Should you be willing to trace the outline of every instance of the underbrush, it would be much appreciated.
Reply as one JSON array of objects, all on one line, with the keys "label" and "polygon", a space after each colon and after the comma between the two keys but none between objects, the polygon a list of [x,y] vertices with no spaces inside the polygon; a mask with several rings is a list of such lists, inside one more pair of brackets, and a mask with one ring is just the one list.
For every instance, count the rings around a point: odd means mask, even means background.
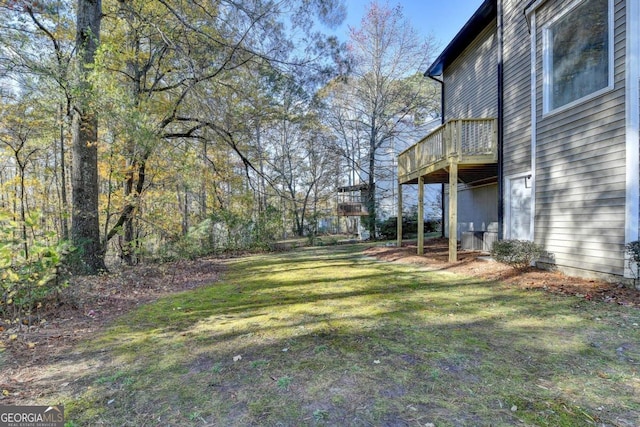
[{"label": "underbrush", "polygon": [[33,239],[25,239],[26,229],[36,230],[37,217],[30,218],[24,223],[0,217],[0,318],[6,322],[20,326],[25,325],[29,326],[39,322],[41,309],[48,303],[55,302],[59,294],[68,284],[65,279],[62,266],[64,259],[70,251],[70,246],[65,242],[58,242],[55,235],[43,235]]}]

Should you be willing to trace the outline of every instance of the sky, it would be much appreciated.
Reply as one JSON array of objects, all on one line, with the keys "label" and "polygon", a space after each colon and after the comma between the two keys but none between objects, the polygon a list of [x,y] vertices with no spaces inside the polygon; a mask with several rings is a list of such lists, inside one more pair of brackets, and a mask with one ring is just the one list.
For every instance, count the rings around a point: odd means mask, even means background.
[{"label": "sky", "polygon": [[[393,7],[399,4],[403,7],[403,16],[408,19],[415,30],[426,36],[432,33],[442,50],[448,44],[484,1],[482,0],[388,0],[388,6]],[[348,27],[359,27],[363,16],[372,0],[345,0],[348,8],[346,21],[337,29],[338,36],[345,41],[348,37]],[[378,0],[382,5],[386,0]]]}]

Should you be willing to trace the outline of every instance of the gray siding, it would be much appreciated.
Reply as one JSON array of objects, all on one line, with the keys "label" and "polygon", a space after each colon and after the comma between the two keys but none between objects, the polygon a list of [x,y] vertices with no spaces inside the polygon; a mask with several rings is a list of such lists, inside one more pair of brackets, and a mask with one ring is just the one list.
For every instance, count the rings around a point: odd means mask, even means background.
[{"label": "gray siding", "polygon": [[445,119],[468,118],[482,118],[497,117],[497,50],[496,21],[494,20],[466,49],[444,72]]},{"label": "gray siding", "polygon": [[[575,104],[568,108],[543,115],[542,28],[551,19],[559,14],[570,2],[566,0],[549,0],[540,3],[535,13],[536,27],[532,28],[523,12],[532,2],[528,0],[503,0],[504,33],[503,144],[503,172],[505,177],[527,175],[534,165],[534,239],[548,250],[555,265],[569,269],[619,275],[624,275],[624,253],[626,209],[626,139],[625,134],[626,0],[614,0],[614,88],[596,97]],[[492,22],[445,71],[445,119],[497,116],[497,44],[496,23]],[[473,191],[460,196],[459,223],[470,228],[493,217],[494,211],[483,212],[482,218],[473,216],[473,210],[481,206],[489,206],[489,193],[477,198]],[[536,47],[533,58],[531,50],[533,40]]]},{"label": "gray siding", "polygon": [[[560,13],[567,2],[559,0],[549,0],[536,11],[537,26],[535,36],[537,40],[536,65],[537,82],[536,93],[536,125],[535,240],[545,246],[559,266],[619,275],[624,273],[625,191],[625,20],[625,1],[615,0],[615,85],[614,90],[565,110],[542,116],[542,27],[550,18]],[[524,39],[504,37],[508,40]]]},{"label": "gray siding", "polygon": [[509,176],[529,172],[531,168],[531,62],[529,26],[523,13],[525,7],[529,0],[504,0],[504,31],[503,76],[504,82],[503,99],[503,137],[504,175]]}]

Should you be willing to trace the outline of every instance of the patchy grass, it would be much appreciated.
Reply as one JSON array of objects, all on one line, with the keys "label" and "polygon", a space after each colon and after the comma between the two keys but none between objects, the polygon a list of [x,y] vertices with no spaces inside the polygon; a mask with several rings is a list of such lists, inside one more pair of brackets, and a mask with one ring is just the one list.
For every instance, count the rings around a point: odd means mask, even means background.
[{"label": "patchy grass", "polygon": [[48,402],[62,399],[71,425],[274,426],[345,426],[482,426],[640,426],[640,326],[640,310],[512,288],[502,284],[421,269],[415,266],[379,262],[360,255],[364,246],[353,245],[249,257],[232,261],[224,280],[204,288],[175,295],[134,310],[61,362],[86,367],[63,393],[42,397]]}]

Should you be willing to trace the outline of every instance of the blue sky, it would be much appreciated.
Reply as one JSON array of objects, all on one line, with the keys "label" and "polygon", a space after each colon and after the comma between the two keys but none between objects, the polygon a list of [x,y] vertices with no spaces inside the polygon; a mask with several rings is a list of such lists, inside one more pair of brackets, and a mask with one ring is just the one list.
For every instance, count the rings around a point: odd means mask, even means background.
[{"label": "blue sky", "polygon": [[[412,26],[423,35],[433,34],[443,49],[457,33],[483,2],[483,0],[388,0],[388,6],[393,7],[399,4],[403,7],[403,15],[410,21]],[[346,0],[348,9],[346,21],[337,30],[338,35],[346,40],[348,36],[348,26],[359,28],[363,14],[372,0]],[[386,0],[378,0],[383,5]]]}]

